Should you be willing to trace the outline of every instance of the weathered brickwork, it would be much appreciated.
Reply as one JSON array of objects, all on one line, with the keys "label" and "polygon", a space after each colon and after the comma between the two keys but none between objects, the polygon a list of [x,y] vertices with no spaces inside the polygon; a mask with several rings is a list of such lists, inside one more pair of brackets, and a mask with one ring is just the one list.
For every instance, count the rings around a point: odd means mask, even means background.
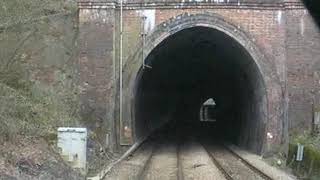
[{"label": "weathered brickwork", "polygon": [[[251,40],[246,44],[254,44],[255,48],[259,49],[263,60],[261,69],[268,68],[265,78],[267,84],[268,104],[268,120],[273,123],[268,124],[268,130],[273,132],[275,139],[270,144],[281,144],[287,142],[290,132],[299,132],[310,129],[312,122],[312,102],[318,107],[319,87],[320,36],[319,29],[301,3],[296,1],[251,1],[231,1],[227,4],[216,1],[199,3],[186,3],[175,1],[156,3],[149,1],[142,4],[137,1],[125,2],[123,8],[123,56],[125,99],[123,119],[122,124],[118,120],[118,111],[119,107],[118,88],[119,61],[119,24],[120,20],[118,3],[79,3],[80,11],[80,37],[81,41],[80,64],[81,81],[83,89],[83,108],[85,113],[93,113],[92,118],[98,122],[106,125],[107,132],[113,134],[119,141],[119,137],[124,136],[125,142],[134,143],[134,125],[132,107],[128,104],[132,103],[132,82],[137,74],[135,67],[141,65],[145,56],[137,56],[141,51],[147,55],[162,39],[161,37],[153,37],[159,30],[168,29],[167,33],[157,33],[164,37],[177,30],[164,27],[164,24],[178,23],[181,15],[198,17],[199,14],[216,15],[232,26],[234,30],[243,32]],[[171,27],[178,28],[176,24]],[[151,46],[146,48],[143,44]],[[206,24],[214,24],[213,21]]]},{"label": "weathered brickwork", "polygon": [[319,109],[319,87],[320,53],[320,32],[319,28],[310,15],[307,10],[304,9],[300,10],[288,10],[286,13],[287,24],[286,29],[287,68],[288,79],[289,107],[289,111],[288,113],[290,121],[290,128],[293,133],[300,133],[309,130],[312,126],[313,110]]},{"label": "weathered brickwork", "polygon": [[[274,10],[257,10],[243,9],[245,10],[237,9],[210,9],[206,10],[194,8],[195,9],[156,9],[152,14],[148,14],[148,9],[146,13],[141,13],[141,11],[131,10],[125,10],[123,19],[124,21],[124,27],[128,26],[130,27],[141,27],[143,21],[141,15],[146,14],[150,19],[154,18],[154,26],[156,26],[182,14],[194,15],[203,13],[216,14],[222,17],[226,21],[250,35],[255,43],[256,43],[266,56],[268,61],[267,63],[274,67],[273,76],[276,76],[279,80],[280,89],[274,88],[270,93],[269,101],[271,108],[269,113],[274,114],[272,121],[276,122],[280,118],[286,118],[284,114],[286,107],[284,88],[285,88],[285,47],[284,43],[285,31],[285,21],[284,12],[278,9]],[[140,41],[124,46],[124,51],[128,52],[134,50],[133,53],[141,46],[142,37],[140,35],[143,33],[142,28],[140,28],[140,33],[133,31],[124,33],[124,38],[134,37]],[[287,126],[286,123],[275,123],[269,128],[272,129],[274,134],[278,134],[278,142],[282,141],[282,129]],[[132,63],[131,54],[124,55],[126,64],[128,67]],[[132,21],[132,19],[140,19],[140,21]],[[131,50],[126,50],[127,47]],[[133,23],[137,23],[134,26]],[[151,33],[150,31],[145,33]],[[281,100],[281,103],[277,102]],[[275,115],[279,113],[280,115]]]},{"label": "weathered brickwork", "polygon": [[80,36],[79,40],[80,46],[79,71],[80,73],[81,103],[81,113],[83,118],[87,123],[88,127],[95,132],[100,141],[104,144],[106,133],[110,132],[113,127],[114,117],[115,86],[114,51],[114,23],[115,23],[113,11],[89,10],[80,10],[80,20],[79,24],[80,30]]}]

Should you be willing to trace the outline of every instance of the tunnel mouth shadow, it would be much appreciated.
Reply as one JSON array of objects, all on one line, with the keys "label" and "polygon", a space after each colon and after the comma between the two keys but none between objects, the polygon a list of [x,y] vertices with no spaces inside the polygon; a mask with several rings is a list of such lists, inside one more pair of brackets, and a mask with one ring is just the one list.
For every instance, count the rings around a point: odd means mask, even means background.
[{"label": "tunnel mouth shadow", "polygon": [[320,1],[316,0],[303,0],[303,2],[305,6],[308,10],[311,15],[317,24],[320,29]]},{"label": "tunnel mouth shadow", "polygon": [[[152,50],[145,60],[146,67],[141,67],[138,74],[135,85],[136,90],[134,96],[135,136],[139,138],[147,136],[154,131],[162,127],[167,127],[171,124],[186,129],[185,124],[195,128],[193,134],[203,134],[200,132],[207,132],[207,137],[223,139],[227,140],[260,154],[263,146],[267,117],[267,106],[266,89],[263,77],[257,65],[246,49],[235,40],[226,34],[216,29],[205,27],[192,27],[180,31],[168,37]],[[204,102],[210,98],[214,99],[216,107],[208,114],[217,121],[211,122],[201,122],[201,108]]]}]

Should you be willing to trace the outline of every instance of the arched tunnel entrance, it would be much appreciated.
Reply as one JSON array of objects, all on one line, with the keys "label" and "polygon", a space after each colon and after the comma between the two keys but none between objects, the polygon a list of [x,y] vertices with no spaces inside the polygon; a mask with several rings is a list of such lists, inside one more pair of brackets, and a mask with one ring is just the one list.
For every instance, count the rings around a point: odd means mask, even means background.
[{"label": "arched tunnel entrance", "polygon": [[[137,138],[143,137],[166,124],[174,124],[179,127],[188,126],[192,134],[204,134],[209,137],[223,139],[239,145],[257,153],[261,152],[264,140],[267,117],[267,105],[266,90],[263,77],[256,63],[244,47],[243,47],[235,40],[223,32],[212,28],[204,27],[191,27],[180,31],[170,36],[164,40],[151,51],[145,60],[145,64],[151,67],[141,68],[138,74],[135,84],[136,89],[134,97],[135,134]],[[209,99],[214,100],[215,106],[209,109],[210,118],[215,121],[201,121],[201,111],[203,104]]]}]

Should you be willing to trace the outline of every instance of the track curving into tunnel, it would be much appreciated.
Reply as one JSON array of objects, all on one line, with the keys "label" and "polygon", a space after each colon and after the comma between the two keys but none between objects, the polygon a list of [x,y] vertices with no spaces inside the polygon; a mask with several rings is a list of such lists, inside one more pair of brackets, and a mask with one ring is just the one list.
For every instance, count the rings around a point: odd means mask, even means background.
[{"label": "track curving into tunnel", "polygon": [[[168,37],[152,50],[145,60],[145,64],[149,67],[141,68],[137,77],[135,84],[136,90],[134,100],[135,132],[137,137],[145,137],[153,131],[164,126],[177,126],[177,129],[189,129],[190,134],[199,135],[232,142],[233,143],[246,148],[259,154],[263,148],[266,120],[267,105],[266,94],[266,90],[262,76],[255,62],[245,48],[241,46],[238,42],[223,32],[207,27],[192,27],[180,31]],[[207,113],[213,121],[205,121],[201,120],[202,113],[201,108],[208,99],[213,99],[214,105]]]}]

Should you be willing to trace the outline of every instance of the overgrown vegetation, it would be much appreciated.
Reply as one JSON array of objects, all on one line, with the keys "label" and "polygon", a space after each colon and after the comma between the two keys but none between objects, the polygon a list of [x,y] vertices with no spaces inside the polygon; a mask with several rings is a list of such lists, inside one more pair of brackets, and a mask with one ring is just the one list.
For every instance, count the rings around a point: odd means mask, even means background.
[{"label": "overgrown vegetation", "polygon": [[0,27],[4,29],[11,26],[25,23],[29,23],[31,21],[37,21],[51,15],[66,14],[73,13],[76,9],[75,0],[2,0],[0,3]]},{"label": "overgrown vegetation", "polygon": [[299,143],[303,145],[307,145],[315,148],[320,149],[320,135],[316,134],[310,134],[309,132],[305,132],[305,133],[297,135],[298,136],[293,137],[291,142],[295,144]]},{"label": "overgrown vegetation", "polygon": [[[308,179],[312,180],[319,179],[320,177],[320,136],[315,134],[311,135],[311,134],[306,132],[306,133],[301,134],[294,137],[292,137],[291,142],[289,148],[288,165],[294,170],[295,174],[299,176],[300,179]],[[304,145],[304,149],[303,160],[301,161],[296,161],[297,144],[299,144]]]},{"label": "overgrown vegetation", "polygon": [[0,110],[0,122],[1,120],[0,133],[3,140],[12,140],[16,135],[41,136],[46,136],[51,133],[55,131],[55,127],[65,125],[71,124],[75,124],[75,115],[72,109],[65,104],[60,102],[59,99],[56,99],[54,94],[50,92],[45,93],[39,96],[32,93],[26,95],[26,92],[15,89],[5,84],[0,83],[0,99],[1,103]]},{"label": "overgrown vegetation", "polygon": [[77,80],[76,63],[77,46],[76,42],[77,38],[76,5],[73,1],[63,0],[2,0],[0,3],[0,110],[0,140],[13,140],[17,135],[40,136],[47,136],[55,131],[57,126],[78,125],[78,89],[76,84]]}]

